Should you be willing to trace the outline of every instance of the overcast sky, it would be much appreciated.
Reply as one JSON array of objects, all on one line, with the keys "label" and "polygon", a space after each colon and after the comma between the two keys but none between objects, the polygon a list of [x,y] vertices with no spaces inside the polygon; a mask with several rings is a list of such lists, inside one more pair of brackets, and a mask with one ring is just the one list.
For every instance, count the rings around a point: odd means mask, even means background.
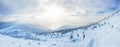
[{"label": "overcast sky", "polygon": [[118,0],[0,0],[0,21],[11,22],[11,21],[14,22],[25,24],[35,28],[43,28],[53,30],[59,29],[65,27],[73,27],[84,26],[89,24],[94,23],[100,20],[101,20],[111,14],[118,10],[120,5],[119,6],[120,1]]}]

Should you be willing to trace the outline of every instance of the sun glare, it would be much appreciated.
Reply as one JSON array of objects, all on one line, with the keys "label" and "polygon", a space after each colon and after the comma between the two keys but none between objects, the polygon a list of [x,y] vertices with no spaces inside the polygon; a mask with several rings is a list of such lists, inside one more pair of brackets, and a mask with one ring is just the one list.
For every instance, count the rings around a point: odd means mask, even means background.
[{"label": "sun glare", "polygon": [[61,6],[57,5],[48,5],[45,9],[44,7],[45,11],[43,14],[45,16],[52,17],[56,17],[60,16],[64,14],[64,10]]},{"label": "sun glare", "polygon": [[[44,8],[42,9],[45,10],[41,13],[40,11],[41,14],[38,15],[38,17],[43,17],[38,19],[41,19],[39,20],[43,19],[45,21],[47,21],[51,23],[53,24],[49,24],[49,28],[48,26],[49,29],[53,29],[53,30],[60,27],[60,25],[58,25],[58,21],[59,23],[61,19],[60,18],[64,16],[66,13],[63,7],[62,9],[62,6],[53,4],[52,5],[48,5]],[[45,19],[42,18],[46,18],[46,20]]]}]

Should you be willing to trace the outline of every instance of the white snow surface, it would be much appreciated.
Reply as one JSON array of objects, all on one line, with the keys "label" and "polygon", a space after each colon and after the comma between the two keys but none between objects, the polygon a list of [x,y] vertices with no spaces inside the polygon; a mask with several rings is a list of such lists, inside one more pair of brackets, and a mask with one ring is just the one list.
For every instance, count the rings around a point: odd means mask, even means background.
[{"label": "white snow surface", "polygon": [[[64,34],[58,33],[60,32],[50,33],[46,35],[39,35],[33,36],[35,37],[32,36],[24,36],[25,34],[20,34],[23,35],[24,37],[23,38],[21,37],[22,38],[16,37],[12,37],[9,35],[15,35],[13,34],[9,34],[11,32],[8,32],[8,34],[5,34],[7,32],[3,32],[6,30],[0,30],[1,35],[0,36],[0,47],[120,47],[120,36],[119,38],[120,32],[120,20],[119,22],[120,16],[120,11],[118,14],[118,12],[115,14],[110,16],[105,19],[104,20],[92,25],[85,27],[87,28],[82,28],[74,30],[71,31]],[[34,40],[34,38],[40,38],[39,40]],[[25,37],[33,37],[33,38],[26,38],[28,39],[24,38]],[[24,32],[26,32],[25,30]]]}]

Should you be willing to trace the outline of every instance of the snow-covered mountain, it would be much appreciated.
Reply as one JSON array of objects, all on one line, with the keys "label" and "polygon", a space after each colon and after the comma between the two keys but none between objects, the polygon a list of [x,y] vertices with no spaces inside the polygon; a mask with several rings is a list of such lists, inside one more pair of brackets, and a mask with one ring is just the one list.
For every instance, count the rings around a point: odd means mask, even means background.
[{"label": "snow-covered mountain", "polygon": [[[44,31],[42,30],[35,29],[26,25],[21,24],[12,22],[1,22],[0,25],[0,47],[120,47],[120,40],[119,42],[120,36],[119,38],[120,31],[119,33],[120,29],[119,30],[120,26],[120,20],[119,22],[120,16],[120,12],[117,12],[108,17],[98,22],[87,26],[75,28],[73,29],[66,29],[53,32],[47,32],[41,33],[37,31]],[[113,42],[108,41],[110,40]],[[114,43],[114,45],[111,44]],[[111,36],[111,40],[110,38]]]},{"label": "snow-covered mountain", "polygon": [[[120,20],[119,22],[120,16],[120,1],[118,0],[79,0],[81,1],[75,0],[20,0],[22,1],[18,0],[0,0],[0,47],[120,47],[120,36],[119,38],[120,32]],[[79,26],[80,24],[81,26],[81,27]],[[89,24],[92,23],[94,24]],[[52,30],[49,30],[50,29]]]}]

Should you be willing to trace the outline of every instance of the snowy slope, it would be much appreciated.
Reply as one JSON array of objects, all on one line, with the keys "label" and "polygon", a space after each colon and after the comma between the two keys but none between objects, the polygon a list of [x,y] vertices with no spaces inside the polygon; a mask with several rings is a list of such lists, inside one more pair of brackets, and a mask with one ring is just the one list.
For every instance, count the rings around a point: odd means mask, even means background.
[{"label": "snowy slope", "polygon": [[[3,27],[3,28],[0,28],[0,47],[111,47],[108,45],[112,45],[108,43],[114,43],[113,47],[120,47],[119,42],[120,44],[119,38],[118,36],[120,32],[119,33],[120,29],[119,30],[120,26],[120,20],[119,22],[120,17],[120,13],[116,12],[118,13],[112,15],[97,23],[83,27],[73,28],[75,29],[70,29],[60,30],[55,32],[49,33],[39,33],[36,31],[43,31],[41,30],[37,30],[27,26],[20,24],[10,22],[10,24],[4,24],[4,27],[2,26],[3,24],[4,23],[0,23],[0,26]],[[115,39],[112,39],[113,38]],[[114,41],[115,40],[117,41]]]}]

